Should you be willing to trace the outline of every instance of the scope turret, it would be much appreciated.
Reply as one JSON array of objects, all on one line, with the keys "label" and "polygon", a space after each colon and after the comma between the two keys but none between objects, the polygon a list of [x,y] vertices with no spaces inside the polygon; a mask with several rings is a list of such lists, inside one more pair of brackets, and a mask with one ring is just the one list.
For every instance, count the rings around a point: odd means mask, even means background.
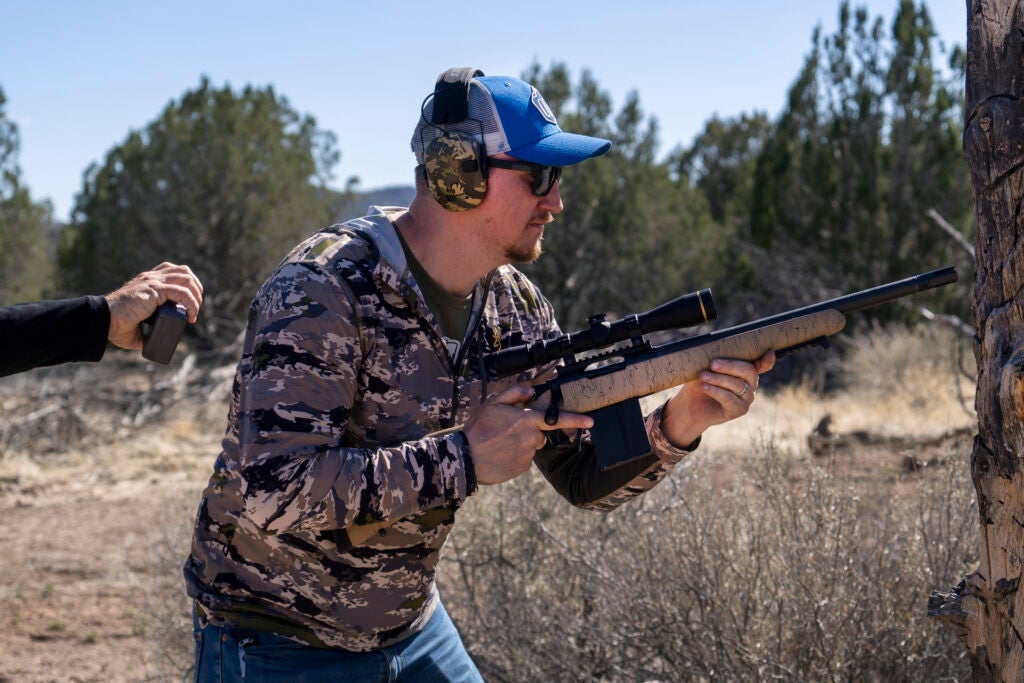
[{"label": "scope turret", "polygon": [[586,329],[549,340],[540,340],[531,344],[509,348],[486,356],[484,361],[489,377],[502,377],[556,360],[567,359],[576,354],[598,349],[654,332],[694,326],[717,319],[717,314],[710,289],[704,289],[679,297],[643,313],[630,315],[616,321],[607,322],[605,314],[592,315],[588,320],[589,325]]}]

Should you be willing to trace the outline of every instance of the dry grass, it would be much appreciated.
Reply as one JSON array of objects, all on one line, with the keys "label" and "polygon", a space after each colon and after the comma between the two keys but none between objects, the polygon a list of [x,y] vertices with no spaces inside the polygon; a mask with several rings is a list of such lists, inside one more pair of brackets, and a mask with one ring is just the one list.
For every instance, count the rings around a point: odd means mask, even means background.
[{"label": "dry grass", "polygon": [[[930,591],[954,585],[976,563],[977,535],[969,462],[971,415],[960,396],[969,396],[969,381],[953,371],[959,342],[941,333],[919,337],[881,332],[854,340],[847,364],[846,390],[824,396],[809,383],[786,387],[760,399],[744,420],[708,433],[699,453],[659,488],[607,516],[570,509],[536,475],[484,492],[466,506],[442,567],[442,593],[489,681],[711,681],[715,680],[862,681],[968,680],[969,670],[963,647],[948,630],[924,617]],[[833,433],[866,435],[853,451],[837,438],[822,457],[811,454],[807,439],[825,415],[831,415]],[[910,472],[907,458],[921,465]]]},{"label": "dry grass", "polygon": [[[920,328],[912,333],[905,329],[879,330],[868,334],[840,337],[843,359],[839,367],[842,390],[824,393],[818,380],[808,379],[779,388],[764,400],[758,400],[743,420],[709,433],[703,445],[712,450],[736,451],[768,439],[781,451],[792,452],[806,447],[806,438],[826,415],[832,417],[831,429],[838,433],[865,431],[880,435],[920,438],[934,437],[954,429],[977,426],[973,406],[974,379],[965,373],[963,366],[968,363],[973,373],[973,362],[968,345],[946,328]],[[824,361],[836,362],[836,353],[810,350]]]},{"label": "dry grass", "polygon": [[[877,333],[850,340],[842,391],[824,395],[812,381],[761,395],[747,418],[708,433],[699,452],[654,491],[607,516],[576,510],[552,493],[536,472],[503,486],[486,488],[466,504],[441,564],[441,591],[481,669],[490,681],[967,680],[964,649],[943,626],[924,618],[928,592],[951,587],[976,564],[977,537],[967,438],[955,428],[973,426],[971,383],[955,370],[965,350],[944,334]],[[192,516],[223,429],[227,376],[220,372],[214,391],[197,379],[169,388],[144,365],[131,372],[100,378],[71,374],[71,385],[129,388],[115,411],[98,412],[70,399],[68,413],[85,426],[56,435],[28,424],[0,439],[0,506],[14,523],[2,532],[5,550],[38,575],[17,574],[17,564],[9,565],[0,594],[0,680],[182,680],[191,667],[191,635],[180,570],[188,545]],[[55,373],[0,383],[0,400],[7,416],[22,415],[65,398],[69,379]],[[67,519],[67,532],[88,539],[88,545],[39,547],[37,532],[17,522],[62,512],[69,497],[91,512]],[[809,452],[808,437],[826,414],[836,436],[866,431],[879,438],[850,446],[834,440],[823,457]],[[180,410],[153,413],[144,396],[173,396]],[[51,661],[38,653],[59,640],[65,654]],[[97,606],[107,615],[103,620],[79,618]],[[126,520],[135,522],[136,536],[123,539]],[[908,471],[908,453],[922,466]]]},{"label": "dry grass", "polygon": [[[674,681],[751,680],[827,681],[966,680],[965,651],[949,631],[925,618],[927,596],[934,588],[951,586],[974,564],[973,501],[964,465],[892,482],[892,489],[843,476],[845,466],[781,454],[768,444],[741,456],[709,455],[676,474],[669,483],[609,516],[569,510],[534,476],[482,494],[466,510],[442,569],[442,593],[489,681]],[[962,455],[966,442],[948,444],[952,453]]]}]

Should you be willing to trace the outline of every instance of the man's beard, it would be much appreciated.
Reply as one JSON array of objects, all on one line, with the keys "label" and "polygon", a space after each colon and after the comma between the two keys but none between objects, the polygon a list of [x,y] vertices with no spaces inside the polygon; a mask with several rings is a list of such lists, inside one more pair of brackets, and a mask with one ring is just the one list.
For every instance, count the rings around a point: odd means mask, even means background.
[{"label": "man's beard", "polygon": [[[505,255],[509,263],[516,264],[529,264],[534,262],[542,255],[544,234],[543,231],[538,239],[528,244],[519,244],[510,246],[506,251]],[[551,221],[545,221],[546,224]]]},{"label": "man's beard", "polygon": [[512,246],[506,252],[506,257],[509,263],[516,264],[530,264],[537,260],[542,254],[542,245],[543,237],[535,242],[528,246]]}]

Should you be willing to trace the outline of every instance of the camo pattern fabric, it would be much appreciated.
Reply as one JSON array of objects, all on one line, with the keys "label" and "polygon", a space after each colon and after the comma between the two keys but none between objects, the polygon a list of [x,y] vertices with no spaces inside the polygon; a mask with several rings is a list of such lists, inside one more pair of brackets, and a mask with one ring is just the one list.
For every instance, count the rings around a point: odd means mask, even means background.
[{"label": "camo pattern fabric", "polygon": [[452,131],[444,134],[432,141],[424,158],[424,165],[429,187],[440,205],[451,211],[465,211],[481,204],[486,194],[486,182],[481,171],[466,173],[463,169],[463,164],[468,161],[476,163],[478,170],[480,161],[476,159],[474,148],[478,149],[478,145],[472,136]]},{"label": "camo pattern fabric", "polygon": [[[270,631],[316,646],[366,651],[391,645],[421,630],[436,608],[435,568],[458,509],[478,488],[463,432],[431,437],[432,432],[465,422],[483,398],[532,373],[500,383],[480,381],[480,354],[560,334],[550,305],[519,271],[503,266],[477,287],[475,312],[458,358],[451,358],[436,323],[411,277],[393,223],[401,209],[378,209],[369,217],[324,229],[298,246],[279,266],[255,296],[234,383],[226,433],[197,514],[191,552],[184,569],[188,593],[195,599],[200,622]],[[668,449],[656,464],[592,507],[606,510],[648,489],[664,477],[679,456]],[[358,528],[374,529],[367,537],[347,533]],[[592,451],[577,444],[561,449]]]}]

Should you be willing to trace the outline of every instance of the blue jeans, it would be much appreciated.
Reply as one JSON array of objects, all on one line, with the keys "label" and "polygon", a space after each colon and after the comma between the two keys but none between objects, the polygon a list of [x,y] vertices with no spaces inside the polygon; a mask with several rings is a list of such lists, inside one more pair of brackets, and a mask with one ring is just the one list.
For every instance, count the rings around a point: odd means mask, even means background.
[{"label": "blue jeans", "polygon": [[483,682],[444,606],[440,603],[427,625],[421,632],[393,646],[365,653],[311,647],[271,633],[210,625],[195,632],[195,683],[223,683],[240,681],[300,683],[304,682],[343,681],[347,683],[438,682]]}]

